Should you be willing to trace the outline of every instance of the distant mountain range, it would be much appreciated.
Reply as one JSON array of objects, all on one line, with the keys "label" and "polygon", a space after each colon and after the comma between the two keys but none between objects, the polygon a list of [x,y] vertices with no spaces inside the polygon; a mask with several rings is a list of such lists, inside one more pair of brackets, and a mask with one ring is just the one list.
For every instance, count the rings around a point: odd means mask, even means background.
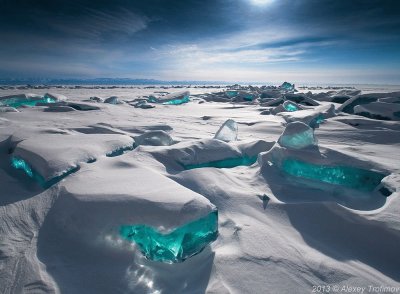
[{"label": "distant mountain range", "polygon": [[38,78],[29,78],[19,79],[9,78],[5,79],[0,78],[0,85],[65,85],[172,85],[210,85],[229,84],[233,84],[219,81],[167,81],[152,79],[142,79],[120,78],[103,78],[81,79],[60,79]]}]

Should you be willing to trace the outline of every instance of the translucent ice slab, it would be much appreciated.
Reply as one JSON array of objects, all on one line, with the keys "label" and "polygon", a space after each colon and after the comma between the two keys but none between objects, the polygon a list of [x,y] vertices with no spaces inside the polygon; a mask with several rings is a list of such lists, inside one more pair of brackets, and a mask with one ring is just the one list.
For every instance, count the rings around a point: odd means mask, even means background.
[{"label": "translucent ice slab", "polygon": [[120,233],[123,238],[136,243],[140,251],[150,260],[171,263],[183,262],[186,259],[202,251],[206,246],[217,238],[218,234],[218,211],[216,210],[206,216],[177,228],[167,233],[163,233],[152,227],[140,224],[136,225],[125,225],[120,228]]},{"label": "translucent ice slab", "polygon": [[293,176],[320,181],[331,184],[344,186],[350,188],[368,192],[373,191],[378,186],[385,175],[377,172],[352,167],[342,166],[338,166],[318,165],[289,158],[282,161],[282,168],[284,172]]}]

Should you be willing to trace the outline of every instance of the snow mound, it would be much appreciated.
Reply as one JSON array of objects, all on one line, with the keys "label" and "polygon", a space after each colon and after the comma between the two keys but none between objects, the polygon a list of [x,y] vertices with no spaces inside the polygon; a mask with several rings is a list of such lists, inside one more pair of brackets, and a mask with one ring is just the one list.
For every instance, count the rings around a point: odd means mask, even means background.
[{"label": "snow mound", "polygon": [[136,146],[141,145],[160,146],[167,146],[171,145],[175,142],[174,141],[170,135],[164,131],[162,130],[157,130],[153,131],[149,131],[139,136],[135,137],[134,136],[135,144]]},{"label": "snow mound", "polygon": [[[390,195],[385,188],[385,184],[383,180],[389,173],[385,168],[365,160],[359,159],[325,147],[317,146],[313,131],[310,127],[300,122],[294,122],[288,124],[284,132],[279,139],[277,144],[270,151],[260,154],[258,161],[263,175],[276,196],[284,201],[293,201],[289,195],[297,195],[299,201],[335,201],[347,207],[360,210],[372,210],[382,207],[386,201],[386,197]],[[321,198],[321,190],[326,192],[324,198]]]},{"label": "snow mound", "polygon": [[15,107],[1,106],[0,108],[0,112],[19,112]]},{"label": "snow mound", "polygon": [[301,110],[293,112],[282,112],[278,114],[278,115],[283,117],[288,123],[298,121],[302,122],[308,125],[313,128],[315,128],[326,119],[330,118],[335,116],[335,108],[333,104],[328,105],[324,105],[316,107],[312,109]]},{"label": "snow mound", "polygon": [[121,226],[137,224],[146,225],[154,228],[161,232],[166,232],[203,217],[215,210],[215,206],[202,196],[180,185],[166,177],[143,166],[138,165],[130,153],[113,160],[102,160],[90,165],[86,165],[77,173],[66,179],[63,183],[59,198],[54,208],[55,222],[62,231],[79,240],[96,245],[96,241],[105,243],[108,237],[119,237]]},{"label": "snow mound", "polygon": [[44,109],[44,112],[67,112],[76,111],[76,109],[70,106],[59,105],[56,105],[52,106],[47,107],[49,108]]},{"label": "snow mound", "polygon": [[358,105],[362,105],[372,103],[370,102],[375,102],[379,99],[384,98],[388,98],[395,99],[400,98],[400,92],[394,92],[390,93],[374,93],[359,95],[352,98],[348,100],[344,103],[338,108],[338,111],[347,112],[345,113],[353,114],[354,112],[354,107]]},{"label": "snow mound", "polygon": [[354,114],[364,116],[372,119],[385,120],[391,120],[400,121],[400,104],[380,102],[372,102],[364,105],[358,105],[354,107]]},{"label": "snow mound", "polygon": [[144,160],[153,162],[153,165],[159,169],[165,170],[172,173],[189,169],[209,167],[222,168],[232,168],[238,166],[249,166],[256,162],[258,154],[269,150],[275,142],[268,142],[261,140],[249,142],[239,141],[228,143],[219,140],[211,139],[205,139],[192,142],[181,142],[167,148],[159,148],[148,146],[139,146],[135,151],[135,156]]},{"label": "snow mound", "polygon": [[50,181],[52,178],[60,176],[69,171],[78,167],[80,163],[91,161],[99,157],[123,147],[129,147],[133,145],[133,140],[130,136],[109,134],[73,135],[45,134],[29,138],[17,144],[12,154],[12,156],[23,160],[46,181]]}]

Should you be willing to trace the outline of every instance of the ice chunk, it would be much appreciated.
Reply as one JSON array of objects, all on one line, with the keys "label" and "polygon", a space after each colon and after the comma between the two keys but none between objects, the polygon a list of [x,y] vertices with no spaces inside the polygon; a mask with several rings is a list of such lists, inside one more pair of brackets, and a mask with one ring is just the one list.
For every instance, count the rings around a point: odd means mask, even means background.
[{"label": "ice chunk", "polygon": [[45,99],[49,99],[56,102],[66,101],[68,98],[65,96],[61,94],[51,93],[46,93],[44,96]]},{"label": "ice chunk", "polygon": [[12,157],[11,159],[11,163],[12,167],[16,169],[23,170],[29,177],[33,177],[33,172],[31,166],[24,160],[20,158],[16,157]]},{"label": "ice chunk", "polygon": [[280,87],[282,89],[288,91],[293,91],[295,89],[295,85],[285,81]]},{"label": "ice chunk", "polygon": [[21,170],[27,175],[39,184],[42,188],[46,189],[57,183],[69,175],[79,170],[79,167],[75,167],[70,169],[71,170],[66,171],[59,175],[47,181],[35,170],[34,170],[28,162],[21,158],[16,156],[12,156],[11,159],[11,165],[14,169]]},{"label": "ice chunk", "polygon": [[118,104],[122,104],[121,103],[118,97],[116,96],[112,96],[104,100],[104,103],[114,104],[114,105]]},{"label": "ice chunk", "polygon": [[234,90],[229,90],[225,92],[225,94],[228,98],[232,98],[238,95],[239,93],[238,91]]},{"label": "ice chunk", "polygon": [[34,94],[23,94],[21,95],[14,95],[2,97],[0,99],[0,106],[7,106],[17,108],[24,106],[31,107],[35,106],[40,103],[41,104],[55,103],[57,100],[53,98],[48,96],[44,96],[44,97]]},{"label": "ice chunk", "polygon": [[288,101],[286,101],[283,104],[283,108],[284,106],[285,110],[291,112],[299,110],[300,108],[296,103]]},{"label": "ice chunk", "polygon": [[227,142],[234,141],[238,140],[237,139],[238,133],[238,128],[237,124],[234,120],[230,119],[226,120],[215,135],[214,139],[216,139]]},{"label": "ice chunk", "polygon": [[136,146],[137,145],[142,145],[161,146],[167,146],[171,145],[175,142],[174,141],[170,135],[164,131],[160,130],[155,130],[157,131],[150,131],[143,134],[134,138]]},{"label": "ice chunk", "polygon": [[258,94],[254,93],[255,92],[244,91],[240,91],[238,95],[234,98],[237,100],[242,99],[240,100],[248,101],[252,101],[257,98]]},{"label": "ice chunk", "polygon": [[217,239],[218,233],[218,212],[215,210],[204,217],[186,224],[171,231],[172,232],[163,233],[152,227],[144,225],[125,225],[120,228],[120,233],[123,238],[136,243],[142,253],[150,260],[172,263],[181,262],[190,257],[202,251],[206,245]]},{"label": "ice chunk", "polygon": [[280,106],[284,101],[284,99],[282,98],[277,98],[273,99],[273,98],[271,99],[263,99],[261,103],[260,102],[260,106],[272,106],[270,107]]},{"label": "ice chunk", "polygon": [[161,103],[165,105],[178,105],[186,103],[190,101],[189,97],[191,92],[187,91],[182,91],[184,92],[179,92],[173,93],[163,96],[157,98],[153,96],[149,96],[149,102],[156,103]]},{"label": "ice chunk", "polygon": [[102,103],[104,102],[104,99],[100,97],[94,96],[93,96],[89,98],[90,100],[95,102]]},{"label": "ice chunk", "polygon": [[282,169],[287,173],[293,176],[316,180],[336,185],[341,185],[350,188],[368,192],[373,191],[378,186],[385,175],[376,172],[353,167],[339,166],[333,166],[319,165],[302,161],[295,159],[289,158],[282,161]]},{"label": "ice chunk", "polygon": [[317,144],[316,138],[314,136],[314,132],[312,128],[305,124],[301,122],[293,122],[288,124],[279,139],[278,142],[280,145],[289,149],[300,149],[315,145]]},{"label": "ice chunk", "polygon": [[133,104],[130,105],[132,105],[136,108],[148,109],[153,108],[156,106],[149,104],[146,100],[142,100],[140,101],[139,101]]},{"label": "ice chunk", "polygon": [[257,156],[247,157],[249,156],[245,156],[243,157],[229,158],[221,160],[214,161],[202,163],[200,164],[194,164],[186,165],[183,167],[187,170],[199,168],[211,167],[218,168],[231,168],[239,166],[249,166],[254,164],[257,160]]},{"label": "ice chunk", "polygon": [[296,93],[297,94],[291,93],[287,93],[289,94],[285,94],[285,99],[288,100],[305,105],[312,106],[318,106],[319,104],[318,102],[308,96],[312,96],[312,94]]}]

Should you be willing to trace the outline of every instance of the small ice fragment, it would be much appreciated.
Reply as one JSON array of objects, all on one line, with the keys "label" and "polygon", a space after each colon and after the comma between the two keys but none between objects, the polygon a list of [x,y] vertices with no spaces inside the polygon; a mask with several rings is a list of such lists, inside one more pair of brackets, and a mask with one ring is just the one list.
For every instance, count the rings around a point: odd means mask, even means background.
[{"label": "small ice fragment", "polygon": [[178,105],[186,103],[190,101],[189,97],[191,92],[187,91],[182,91],[184,92],[179,92],[173,93],[163,96],[157,98],[153,96],[154,95],[149,96],[148,101],[152,103],[161,103],[165,105]]},{"label": "small ice fragment", "polygon": [[216,139],[227,142],[234,141],[238,140],[237,139],[238,133],[238,128],[237,124],[234,120],[230,119],[226,120],[215,135],[214,139]]},{"label": "small ice fragment", "polygon": [[280,87],[282,89],[288,91],[293,91],[295,89],[295,85],[285,81]]},{"label": "small ice fragment", "polygon": [[94,102],[103,103],[104,101],[104,99],[100,97],[96,96],[93,96],[89,98],[90,100]]},{"label": "small ice fragment", "polygon": [[67,97],[61,94],[50,93],[46,93],[44,96],[44,99],[45,103],[49,103],[65,101],[68,99]]},{"label": "small ice fragment", "polygon": [[288,111],[291,112],[299,110],[299,108],[294,102],[286,101],[283,103],[283,107]]},{"label": "small ice fragment", "polygon": [[112,96],[104,100],[104,103],[115,104],[113,105],[117,104],[121,104],[121,103],[118,98],[117,96]]},{"label": "small ice fragment", "polygon": [[20,158],[16,157],[12,157],[11,159],[11,163],[12,167],[16,169],[23,170],[28,176],[32,178],[34,175],[32,169],[28,163],[24,160]]},{"label": "small ice fragment", "polygon": [[233,90],[229,90],[225,92],[225,93],[228,98],[232,98],[238,95],[238,91]]},{"label": "small ice fragment", "polygon": [[288,124],[279,139],[278,142],[280,145],[289,149],[300,149],[318,144],[314,136],[314,132],[312,128],[305,124],[301,122],[293,122]]}]

